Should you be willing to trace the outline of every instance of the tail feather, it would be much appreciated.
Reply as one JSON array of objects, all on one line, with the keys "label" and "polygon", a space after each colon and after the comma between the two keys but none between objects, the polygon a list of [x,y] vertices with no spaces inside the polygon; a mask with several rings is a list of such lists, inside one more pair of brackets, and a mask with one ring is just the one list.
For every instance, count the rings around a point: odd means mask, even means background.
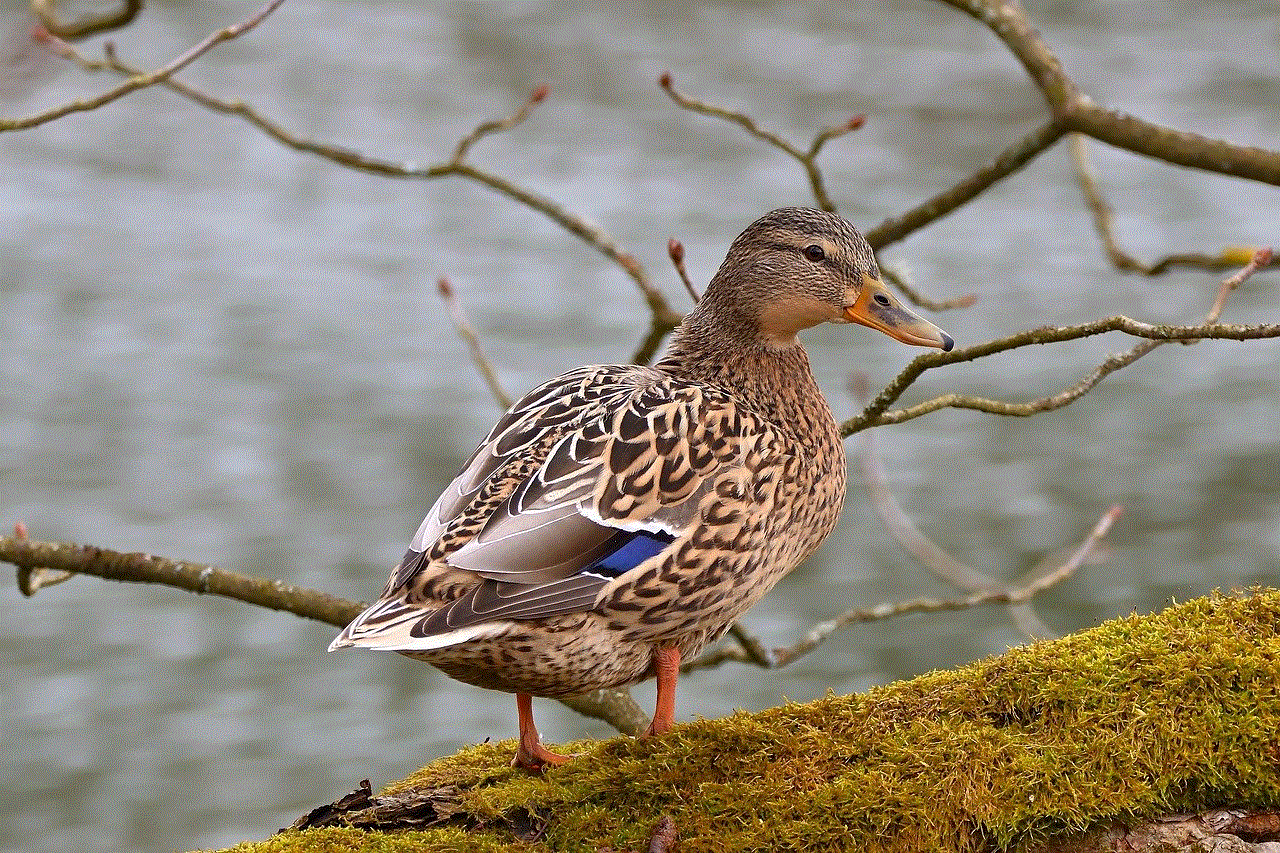
[{"label": "tail feather", "polygon": [[498,635],[512,624],[506,620],[465,626],[454,630],[423,636],[414,634],[412,630],[431,614],[419,607],[400,600],[379,600],[368,607],[340,632],[327,648],[329,652],[346,647],[360,647],[398,652],[431,650],[459,644],[477,638]]}]

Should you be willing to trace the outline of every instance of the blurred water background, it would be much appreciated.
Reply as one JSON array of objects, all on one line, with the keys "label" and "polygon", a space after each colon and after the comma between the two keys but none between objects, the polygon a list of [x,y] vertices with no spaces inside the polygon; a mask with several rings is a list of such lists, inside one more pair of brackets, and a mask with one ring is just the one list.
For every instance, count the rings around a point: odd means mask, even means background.
[{"label": "blurred water background", "polygon": [[[376,593],[433,498],[498,414],[435,295],[436,276],[450,276],[511,393],[581,363],[626,360],[647,328],[647,308],[621,271],[538,215],[462,179],[412,183],[358,174],[283,148],[256,131],[153,88],[99,110],[0,138],[0,521],[25,520],[34,536],[181,557],[364,599]],[[688,305],[664,255],[668,236],[685,241],[692,276],[704,283],[739,230],[766,209],[811,201],[796,164],[730,126],[676,109],[654,82],[667,69],[687,92],[750,111],[764,125],[797,142],[861,112],[867,127],[828,146],[821,163],[843,214],[868,227],[948,186],[1043,120],[1044,108],[1015,61],[983,27],[941,4],[519,4],[289,3],[251,35],[215,49],[182,76],[216,93],[246,99],[294,132],[392,159],[440,162],[477,122],[509,113],[542,83],[553,93],[523,127],[480,143],[472,160],[550,196],[613,232],[682,310]],[[9,572],[0,577],[1,850],[182,850],[260,838],[370,777],[376,787],[466,743],[515,735],[515,703],[396,656],[356,651],[325,655],[332,628],[218,599],[82,577],[24,600]],[[1037,610],[1056,633],[1226,587],[1275,582],[1280,559],[1280,443],[1275,342],[1164,346],[1063,411],[1016,421],[952,409],[876,433],[895,493],[926,532],[980,569],[1010,577],[1081,537],[1112,502],[1127,508],[1111,539],[1111,558],[1042,596]],[[977,306],[935,317],[964,346],[1040,324],[1067,324],[1119,313],[1158,322],[1194,322],[1210,306],[1219,276],[1185,271],[1150,279],[1116,273],[1106,264],[1060,146],[959,212],[883,253],[936,298],[978,293]],[[1085,92],[1145,118],[1247,144],[1275,147],[1280,138],[1278,20],[1271,4],[1091,2],[1030,3],[1033,16]],[[1001,609],[985,609],[852,627],[783,672],[727,666],[682,681],[680,719],[849,691],[976,659],[1024,640]],[[1173,168],[1094,145],[1092,151],[1127,247],[1138,257],[1279,240],[1277,189]],[[785,645],[842,608],[948,590],[900,552],[874,519],[855,477],[842,525],[819,555],[786,580],[746,620],[768,643]],[[1115,335],[929,372],[904,402],[955,390],[1021,401],[1064,388],[1131,341]],[[250,9],[248,3],[154,3],[116,40],[123,58],[154,68]],[[916,353],[864,329],[825,327],[807,335],[818,376],[840,417],[855,411],[843,387],[854,370],[883,385]],[[36,54],[9,69],[2,114],[16,116],[116,85]],[[1232,297],[1224,320],[1276,321],[1276,274],[1261,275]],[[602,725],[539,701],[538,720],[548,741],[609,734]],[[3,7],[11,48],[22,41],[24,3]]]}]

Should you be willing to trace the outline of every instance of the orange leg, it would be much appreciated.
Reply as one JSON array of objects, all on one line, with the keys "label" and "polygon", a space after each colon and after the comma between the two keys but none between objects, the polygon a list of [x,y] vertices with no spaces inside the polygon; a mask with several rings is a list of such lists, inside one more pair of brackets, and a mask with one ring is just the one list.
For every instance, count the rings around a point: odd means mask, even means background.
[{"label": "orange leg", "polygon": [[549,751],[542,744],[532,716],[532,698],[530,694],[516,693],[519,722],[519,745],[512,765],[533,772],[541,771],[548,765],[554,766],[564,763],[569,757]]},{"label": "orange leg", "polygon": [[659,646],[653,650],[653,657],[657,686],[656,708],[652,721],[643,736],[653,736],[662,734],[670,730],[674,723],[675,695],[681,657],[679,648]]}]

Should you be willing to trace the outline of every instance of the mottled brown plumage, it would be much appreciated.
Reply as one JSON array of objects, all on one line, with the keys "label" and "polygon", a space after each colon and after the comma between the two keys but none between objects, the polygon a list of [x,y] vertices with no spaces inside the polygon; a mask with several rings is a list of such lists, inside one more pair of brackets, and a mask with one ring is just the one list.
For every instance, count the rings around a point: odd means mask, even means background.
[{"label": "mottled brown plumage", "polygon": [[579,368],[537,387],[508,410],[432,508],[380,597],[342,632],[330,648],[353,645],[392,650],[427,661],[461,681],[517,694],[522,728],[517,764],[534,768],[563,759],[540,746],[529,709],[529,696],[568,696],[659,676],[659,706],[650,733],[670,728],[677,665],[712,641],[822,542],[837,522],[845,489],[845,457],[833,417],[814,380],[796,332],[821,322],[859,322],[907,342],[950,349],[952,339],[899,304],[880,281],[871,249],[853,227],[832,213],[793,208],[773,211],[737,237],[702,299],[677,330],[666,357],[651,367],[610,365]]}]

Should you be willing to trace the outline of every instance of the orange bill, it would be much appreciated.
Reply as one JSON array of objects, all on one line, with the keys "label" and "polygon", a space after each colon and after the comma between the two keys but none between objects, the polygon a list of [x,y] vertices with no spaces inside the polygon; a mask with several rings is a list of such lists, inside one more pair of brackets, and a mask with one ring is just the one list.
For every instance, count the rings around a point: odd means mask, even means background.
[{"label": "orange bill", "polygon": [[936,347],[949,352],[955,343],[950,335],[904,306],[880,280],[864,275],[855,301],[843,310],[845,319],[880,331],[899,341],[912,345]]}]

